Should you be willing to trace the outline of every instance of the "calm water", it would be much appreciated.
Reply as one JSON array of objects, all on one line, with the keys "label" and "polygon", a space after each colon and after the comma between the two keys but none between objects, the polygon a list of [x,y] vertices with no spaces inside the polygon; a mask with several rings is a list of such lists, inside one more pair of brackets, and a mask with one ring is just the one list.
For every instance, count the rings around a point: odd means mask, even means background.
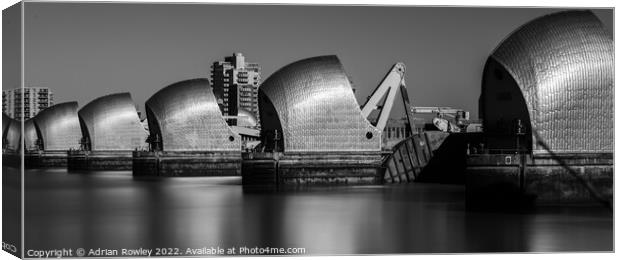
[{"label": "calm water", "polygon": [[172,247],[240,247],[303,247],[310,254],[424,253],[483,252],[613,250],[613,220],[611,212],[597,205],[544,208],[533,214],[468,212],[464,208],[464,186],[421,184],[329,188],[315,188],[311,190],[280,192],[261,192],[244,190],[240,183],[240,178],[230,177],[168,178],[156,180],[134,180],[129,172],[95,172],[87,174],[69,174],[62,170],[27,170],[26,174],[25,249],[84,248],[106,248],[110,249]]}]

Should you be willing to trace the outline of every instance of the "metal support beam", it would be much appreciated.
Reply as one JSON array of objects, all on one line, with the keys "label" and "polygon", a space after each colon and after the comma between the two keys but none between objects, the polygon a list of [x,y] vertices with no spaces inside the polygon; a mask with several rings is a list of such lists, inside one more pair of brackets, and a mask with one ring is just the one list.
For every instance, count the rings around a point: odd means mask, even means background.
[{"label": "metal support beam", "polygon": [[[396,96],[396,92],[400,90],[407,113],[407,118],[413,134],[415,130],[413,123],[413,117],[410,111],[409,99],[407,94],[404,76],[405,74],[405,64],[400,62],[394,65],[380,83],[378,87],[373,92],[362,108],[362,113],[367,119],[374,110],[379,110],[380,114],[375,126],[379,129],[383,131],[387,123]],[[379,103],[384,99],[383,104]]]}]

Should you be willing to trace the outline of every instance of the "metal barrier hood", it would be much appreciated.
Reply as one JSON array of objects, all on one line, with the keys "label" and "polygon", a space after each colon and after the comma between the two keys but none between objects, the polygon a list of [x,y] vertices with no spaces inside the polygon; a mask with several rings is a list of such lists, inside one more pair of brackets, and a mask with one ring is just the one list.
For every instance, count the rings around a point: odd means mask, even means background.
[{"label": "metal barrier hood", "polygon": [[11,118],[7,115],[4,113],[2,113],[2,132],[4,137],[4,134],[8,128],[9,124],[10,124]]},{"label": "metal barrier hood", "polygon": [[239,119],[237,121],[237,125],[243,127],[255,127],[259,125],[258,120],[254,114],[240,107],[238,111],[238,115]]},{"label": "metal barrier hood", "polygon": [[24,122],[24,138],[25,150],[38,150],[37,138],[38,140],[39,138],[35,125],[34,120],[34,118],[30,118]]},{"label": "metal barrier hood", "polygon": [[7,150],[14,151],[18,151],[21,147],[20,143],[21,133],[21,122],[17,120],[13,119],[9,117],[3,113],[3,135],[2,133],[3,141],[3,148]]},{"label": "metal barrier hood", "polygon": [[90,141],[91,150],[95,151],[100,150],[133,150],[144,146],[148,134],[141,124],[133,101],[129,93],[118,93],[101,97],[92,101],[82,108],[78,113],[81,123],[83,136],[88,138]]},{"label": "metal barrier hood", "polygon": [[241,138],[232,131],[223,118],[208,80],[204,79],[192,79],[173,84],[164,88],[152,96],[145,104],[151,138],[160,138],[163,150],[168,151],[241,151]]},{"label": "metal barrier hood", "polygon": [[263,132],[271,130],[278,130],[282,134],[283,148],[285,152],[339,151],[381,151],[381,133],[362,115],[360,107],[356,100],[349,80],[339,59],[335,56],[320,56],[297,61],[282,68],[269,77],[259,88],[259,101],[260,115]]},{"label": "metal barrier hood", "polygon": [[[515,97],[520,94],[531,125],[532,134],[537,133],[543,141],[555,152],[567,153],[580,152],[613,152],[613,108],[614,54],[612,38],[598,18],[591,11],[565,11],[544,16],[530,22],[515,31],[496,48],[487,62],[482,90],[487,99],[494,94],[507,100],[511,97],[509,90],[501,90],[503,81],[510,80],[515,87]],[[488,104],[481,108],[481,114],[487,114],[485,120],[485,130],[493,128],[499,119],[488,115],[510,109],[507,105],[492,106]],[[545,152],[534,135],[532,143],[532,152]]]},{"label": "metal barrier hood", "polygon": [[54,105],[42,111],[34,117],[35,123],[37,128],[40,132],[40,138],[42,139],[43,149],[47,151],[65,151],[71,149],[80,149],[80,140],[82,136],[77,112],[78,102],[67,102]]}]

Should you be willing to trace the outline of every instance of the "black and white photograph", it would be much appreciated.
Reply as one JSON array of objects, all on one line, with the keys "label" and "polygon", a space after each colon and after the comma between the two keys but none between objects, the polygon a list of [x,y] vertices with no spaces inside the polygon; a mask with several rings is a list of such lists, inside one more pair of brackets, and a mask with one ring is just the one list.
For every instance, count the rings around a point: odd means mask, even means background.
[{"label": "black and white photograph", "polygon": [[318,3],[91,1],[24,1],[3,5],[2,20],[2,254],[25,258],[84,258],[316,256],[543,253],[614,253],[614,165],[615,81],[614,6],[529,6],[516,2],[511,6]]}]

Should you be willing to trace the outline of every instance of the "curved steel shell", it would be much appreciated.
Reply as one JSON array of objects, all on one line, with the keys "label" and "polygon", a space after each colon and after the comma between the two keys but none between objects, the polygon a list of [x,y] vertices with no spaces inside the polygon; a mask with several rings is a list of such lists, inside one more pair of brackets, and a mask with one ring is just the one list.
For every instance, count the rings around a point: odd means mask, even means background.
[{"label": "curved steel shell", "polygon": [[[521,91],[530,114],[531,126],[551,148],[554,152],[613,152],[613,100],[614,60],[613,40],[596,16],[589,11],[567,11],[544,16],[526,24],[511,34],[494,52],[490,57],[501,64],[511,74]],[[544,149],[534,141],[534,151],[541,151]]]},{"label": "curved steel shell", "polygon": [[24,123],[24,136],[25,150],[36,150],[37,148],[37,139],[39,138],[35,127],[34,119],[33,118],[26,120]]},{"label": "curved steel shell", "polygon": [[158,135],[161,139],[163,150],[168,151],[222,151],[226,150],[233,151],[241,150],[241,144],[240,137],[230,129],[223,118],[209,83],[208,79],[194,79],[176,83],[164,88],[152,96],[146,103],[146,107],[150,132],[152,136]]},{"label": "curved steel shell", "polygon": [[103,150],[132,150],[144,146],[147,134],[140,122],[135,106],[129,93],[118,93],[101,97],[92,101],[82,108],[78,113],[80,119],[83,127],[83,136],[89,138],[92,151]]},{"label": "curved steel shell", "polygon": [[11,118],[3,112],[2,115],[2,131],[3,137],[9,125],[10,124]]},{"label": "curved steel shell", "polygon": [[252,113],[242,108],[239,108],[237,116],[239,117],[237,121],[237,126],[246,127],[255,127],[259,124],[257,119],[255,115]]},{"label": "curved steel shell", "polygon": [[271,104],[259,104],[262,110],[273,105],[281,124],[285,152],[312,151],[379,151],[381,144],[381,133],[362,115],[360,107],[356,100],[349,80],[337,56],[321,56],[298,61],[284,67],[269,77],[260,87],[261,92],[267,97]]},{"label": "curved steel shell", "polygon": [[11,118],[7,116],[5,120],[3,113],[3,137],[6,142],[6,149],[8,150],[17,151],[21,148],[20,144],[21,132],[21,125],[20,121]]},{"label": "curved steel shell", "polygon": [[78,102],[67,102],[54,105],[42,111],[34,117],[35,123],[40,132],[40,137],[43,143],[43,149],[49,151],[60,151],[72,149],[78,149],[80,146],[80,140],[82,136],[77,112]]}]

